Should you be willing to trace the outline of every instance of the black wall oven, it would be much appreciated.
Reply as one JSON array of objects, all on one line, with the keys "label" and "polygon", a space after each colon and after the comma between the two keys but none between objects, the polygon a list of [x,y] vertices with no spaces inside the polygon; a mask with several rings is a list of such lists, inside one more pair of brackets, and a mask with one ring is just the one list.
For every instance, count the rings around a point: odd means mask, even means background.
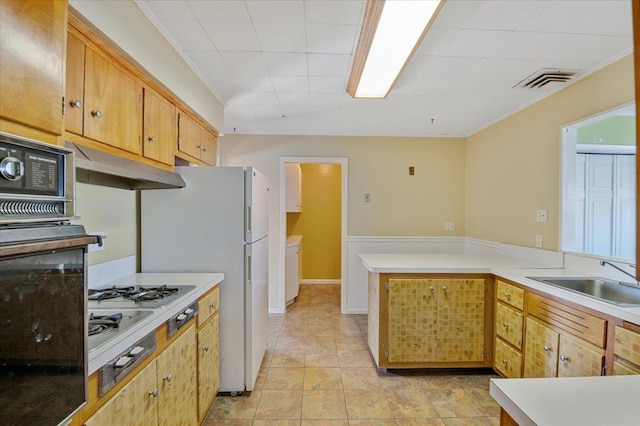
[{"label": "black wall oven", "polygon": [[87,301],[86,297],[87,245],[98,241],[96,237],[87,235],[82,225],[70,225],[69,220],[74,217],[74,185],[73,154],[65,149],[0,133],[0,425],[57,425],[71,417],[87,401]]}]

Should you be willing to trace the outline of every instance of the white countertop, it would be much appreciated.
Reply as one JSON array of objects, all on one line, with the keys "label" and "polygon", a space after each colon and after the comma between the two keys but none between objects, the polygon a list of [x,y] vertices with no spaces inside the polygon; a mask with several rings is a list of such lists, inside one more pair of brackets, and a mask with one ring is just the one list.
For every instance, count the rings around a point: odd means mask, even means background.
[{"label": "white countertop", "polygon": [[288,235],[286,241],[286,247],[299,246],[302,242],[303,236],[301,235]]},{"label": "white countertop", "polygon": [[526,287],[543,292],[567,301],[579,304],[590,309],[628,321],[640,324],[640,307],[622,307],[558,287],[527,278],[532,276],[539,277],[582,277],[591,275],[573,270],[549,267],[541,264],[522,259],[500,255],[452,254],[394,254],[360,254],[359,256],[364,266],[369,272],[386,273],[483,273],[492,274],[518,283]]},{"label": "white countertop", "polygon": [[[123,277],[105,284],[105,286],[139,285],[146,286],[152,286],[164,284],[169,285],[192,285],[196,288],[169,305],[162,308],[153,309],[153,314],[146,317],[113,339],[107,344],[89,353],[89,363],[88,374],[91,374],[142,338],[156,329],[174,315],[185,309],[190,304],[222,281],[225,276],[221,273],[140,273]],[[126,308],[120,311],[127,313]]]},{"label": "white countertop", "polygon": [[537,425],[542,426],[569,426],[573,425],[588,426],[626,426],[639,424],[638,396],[640,395],[640,376],[607,376],[603,377],[554,378],[550,379],[492,379],[490,383],[490,394],[511,417],[521,426]]}]

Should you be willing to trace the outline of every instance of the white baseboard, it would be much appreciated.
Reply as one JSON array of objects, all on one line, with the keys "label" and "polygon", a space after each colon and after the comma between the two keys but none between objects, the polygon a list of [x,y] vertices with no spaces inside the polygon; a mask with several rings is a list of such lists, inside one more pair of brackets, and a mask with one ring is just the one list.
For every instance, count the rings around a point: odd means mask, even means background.
[{"label": "white baseboard", "polygon": [[299,284],[308,284],[312,285],[323,284],[341,284],[341,279],[301,279]]}]

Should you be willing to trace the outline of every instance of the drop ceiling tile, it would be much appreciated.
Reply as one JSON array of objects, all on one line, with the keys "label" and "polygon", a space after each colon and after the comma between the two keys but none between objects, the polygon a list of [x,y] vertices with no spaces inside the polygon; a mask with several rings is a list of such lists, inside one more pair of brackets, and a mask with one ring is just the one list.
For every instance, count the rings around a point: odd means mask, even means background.
[{"label": "drop ceiling tile", "polygon": [[328,107],[326,106],[335,107],[339,107],[343,100],[342,94],[334,93],[309,93],[309,105],[313,107]]},{"label": "drop ceiling tile", "polygon": [[304,24],[291,24],[255,23],[254,27],[262,50],[266,52],[306,52],[307,48]]},{"label": "drop ceiling tile", "polygon": [[310,117],[296,117],[292,118],[286,117],[286,124],[289,134],[298,135],[305,135],[310,133]]},{"label": "drop ceiling tile", "polygon": [[582,20],[597,8],[600,2],[589,0],[584,1],[574,0],[572,1],[545,1],[517,27],[517,31],[548,32],[556,32],[560,33],[575,32],[570,29],[577,23]]},{"label": "drop ceiling tile", "polygon": [[281,121],[283,115],[279,105],[253,105],[252,108],[259,120],[262,120],[276,118]]},{"label": "drop ceiling tile", "polygon": [[208,21],[229,23],[232,22],[251,22],[250,17],[246,6],[243,1],[230,1],[226,0],[218,1],[213,1],[191,0],[187,2],[195,14],[199,19]]},{"label": "drop ceiling tile", "polygon": [[366,0],[331,0],[327,1],[319,0],[305,1],[305,21],[309,24],[338,24],[359,25],[366,6]]},{"label": "drop ceiling tile", "polygon": [[246,92],[273,92],[274,89],[271,78],[269,76],[259,75],[238,75],[235,77],[241,89]]},{"label": "drop ceiling tile", "polygon": [[243,51],[247,52],[260,50],[260,46],[253,26],[249,23],[218,22],[202,21],[201,24],[204,30],[215,46],[218,51]]},{"label": "drop ceiling tile", "polygon": [[[442,56],[463,56],[482,57],[492,50],[492,47],[501,42],[511,35],[512,31],[482,30],[468,30],[464,29],[453,33],[449,30],[441,29],[436,30],[433,35],[436,39],[435,44],[431,44],[431,49],[428,49],[427,54]],[[425,38],[425,41],[429,42],[432,35],[430,31]],[[445,36],[444,40],[438,37]]]},{"label": "drop ceiling tile", "polygon": [[462,78],[468,75],[475,65],[479,63],[482,58],[476,57],[456,57],[434,56],[414,56],[403,73],[407,73],[408,75],[418,77],[441,78]]},{"label": "drop ceiling tile", "polygon": [[218,93],[224,100],[225,106],[231,105],[242,106],[248,106],[249,104],[243,92],[239,91],[219,91]]},{"label": "drop ceiling tile", "polygon": [[271,79],[276,92],[309,92],[309,88],[308,77],[296,76],[272,76]]},{"label": "drop ceiling tile", "polygon": [[482,2],[477,0],[457,0],[455,1],[445,1],[435,20],[432,24],[431,28],[458,28],[460,29],[466,27],[467,23],[476,13],[482,5]]},{"label": "drop ceiling tile", "polygon": [[280,105],[284,107],[309,107],[309,93],[295,92],[277,92],[277,97]]},{"label": "drop ceiling tile", "polygon": [[173,39],[178,43],[182,50],[215,50],[213,43],[209,39],[207,35],[197,21],[162,21],[161,23],[170,34]]},{"label": "drop ceiling tile", "polygon": [[273,76],[277,75],[286,76],[308,76],[307,53],[266,52],[265,51],[264,55],[269,73]]},{"label": "drop ceiling tile", "polygon": [[258,52],[221,52],[220,55],[231,72],[231,73],[239,75],[269,75],[265,59],[262,53]]},{"label": "drop ceiling tile", "polygon": [[307,50],[311,53],[327,53],[350,54],[354,51],[357,38],[358,25],[336,25],[314,24],[309,24],[307,27]]},{"label": "drop ceiling tile", "polygon": [[245,95],[250,105],[279,105],[278,99],[275,92],[245,92]]},{"label": "drop ceiling tile", "polygon": [[236,91],[241,89],[236,79],[237,75],[231,74],[218,74],[214,75],[206,75],[206,76],[217,91],[221,92],[228,91]]},{"label": "drop ceiling tile", "polygon": [[185,21],[196,21],[196,16],[187,3],[183,1],[151,0],[144,0],[143,4],[148,7],[159,20],[164,21],[170,20]]},{"label": "drop ceiling tile", "polygon": [[492,30],[512,30],[516,28],[544,2],[541,0],[511,0],[507,1],[499,0],[490,0],[482,2],[481,6],[471,18],[465,23],[465,28],[473,29]]},{"label": "drop ceiling tile", "polygon": [[308,117],[310,113],[310,109],[308,105],[298,106],[289,106],[280,104],[280,108],[283,114],[288,118],[295,117]]},{"label": "drop ceiling tile", "polygon": [[205,74],[229,74],[229,70],[227,67],[220,54],[214,51],[203,51],[197,50],[195,51],[189,51],[185,52],[190,60],[196,65],[199,70]]},{"label": "drop ceiling tile", "polygon": [[612,1],[610,0],[601,2],[598,7],[589,14],[583,19],[575,22],[575,24],[569,26],[568,30],[580,34],[589,34],[608,35],[633,37],[633,30],[631,4],[628,0],[618,1]]},{"label": "drop ceiling tile", "polygon": [[350,68],[352,56],[347,54],[328,54],[310,53],[308,56],[308,73],[312,76],[344,76],[348,75]]},{"label": "drop ceiling tile", "polygon": [[344,93],[346,90],[346,79],[342,77],[332,77],[310,76],[309,79],[309,88],[310,92],[317,93]]},{"label": "drop ceiling tile", "polygon": [[273,1],[255,1],[249,0],[245,2],[251,16],[251,20],[255,23],[259,22],[276,23],[304,23],[304,5],[303,1],[299,0]]},{"label": "drop ceiling tile", "polygon": [[247,108],[242,105],[230,105],[225,108],[225,114],[230,116],[234,118],[234,119],[238,121],[249,120],[258,120],[252,108]]}]

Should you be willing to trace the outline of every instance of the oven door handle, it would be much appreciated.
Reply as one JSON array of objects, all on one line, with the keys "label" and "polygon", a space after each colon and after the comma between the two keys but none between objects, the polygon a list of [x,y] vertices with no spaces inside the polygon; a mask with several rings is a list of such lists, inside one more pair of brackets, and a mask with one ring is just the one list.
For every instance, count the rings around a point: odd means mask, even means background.
[{"label": "oven door handle", "polygon": [[95,235],[88,235],[78,237],[59,239],[35,241],[9,245],[0,247],[0,257],[28,254],[38,252],[45,252],[64,249],[80,247],[102,242],[100,237]]}]

